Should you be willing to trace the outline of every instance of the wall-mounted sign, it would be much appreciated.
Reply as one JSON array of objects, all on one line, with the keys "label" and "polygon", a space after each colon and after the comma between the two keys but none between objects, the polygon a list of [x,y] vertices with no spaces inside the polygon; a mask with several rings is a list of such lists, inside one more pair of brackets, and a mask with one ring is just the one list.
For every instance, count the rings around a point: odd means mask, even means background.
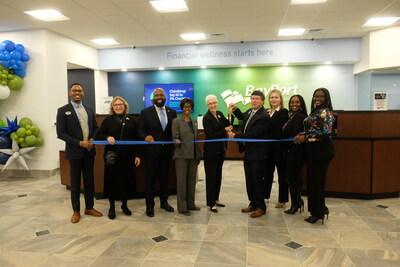
[{"label": "wall-mounted sign", "polygon": [[387,92],[374,92],[373,99],[373,110],[380,111],[382,110],[385,111],[387,110]]}]

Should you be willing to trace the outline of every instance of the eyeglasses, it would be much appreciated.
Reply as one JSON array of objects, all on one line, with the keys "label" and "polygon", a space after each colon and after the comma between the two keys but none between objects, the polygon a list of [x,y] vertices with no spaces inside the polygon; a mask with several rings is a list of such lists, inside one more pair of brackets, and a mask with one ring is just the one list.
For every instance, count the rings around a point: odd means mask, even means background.
[{"label": "eyeglasses", "polygon": [[76,93],[80,93],[84,91],[80,89],[79,89],[72,89],[71,92]]},{"label": "eyeglasses", "polygon": [[114,104],[113,107],[117,107],[124,106],[124,104]]}]

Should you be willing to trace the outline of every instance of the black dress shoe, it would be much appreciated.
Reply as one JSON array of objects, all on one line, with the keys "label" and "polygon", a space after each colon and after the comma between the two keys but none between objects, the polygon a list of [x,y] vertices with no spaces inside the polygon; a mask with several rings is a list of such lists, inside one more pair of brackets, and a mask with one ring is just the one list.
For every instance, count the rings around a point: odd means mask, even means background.
[{"label": "black dress shoe", "polygon": [[152,208],[147,208],[146,211],[146,215],[149,217],[154,217],[154,209]]},{"label": "black dress shoe", "polygon": [[216,206],[221,207],[225,207],[225,204],[219,203],[215,203]]},{"label": "black dress shoe", "polygon": [[131,211],[126,205],[122,204],[121,207],[122,210],[124,214],[129,216],[133,214],[132,213]]},{"label": "black dress shoe", "polygon": [[163,203],[160,205],[160,209],[161,208],[169,212],[174,212],[174,208],[167,203]]},{"label": "black dress shoe", "polygon": [[218,213],[218,211],[216,207],[217,206],[212,206],[214,207],[210,207],[210,211],[216,213]]},{"label": "black dress shoe", "polygon": [[108,214],[108,218],[112,220],[114,220],[116,217],[115,209],[110,208]]},{"label": "black dress shoe", "polygon": [[199,211],[201,210],[201,207],[194,206],[196,207],[192,208],[188,208],[188,210]]}]

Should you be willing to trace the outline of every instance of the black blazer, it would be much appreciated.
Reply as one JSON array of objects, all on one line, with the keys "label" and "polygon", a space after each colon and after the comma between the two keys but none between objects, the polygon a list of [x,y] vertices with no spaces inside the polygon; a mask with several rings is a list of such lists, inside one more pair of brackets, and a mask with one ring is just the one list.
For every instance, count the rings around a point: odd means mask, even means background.
[{"label": "black blazer", "polygon": [[[83,141],[83,135],[79,119],[72,104],[71,103],[59,108],[57,112],[56,125],[57,135],[59,139],[63,140],[66,144],[65,149],[66,155],[66,159],[71,160],[78,160],[83,158],[86,148],[80,147],[78,142]],[[97,131],[98,127],[93,110],[90,106],[83,105],[87,113],[88,117],[88,124],[89,132],[88,139],[93,138]],[[95,153],[95,149],[91,149],[90,152],[93,156]]]},{"label": "black blazer", "polygon": [[[295,137],[299,133],[304,131],[304,127],[303,122],[307,116],[302,113],[298,113],[291,118],[283,127],[283,138],[286,139]],[[288,141],[283,143],[283,150],[288,160],[293,161],[304,161],[304,144],[295,144],[292,142]]]},{"label": "black blazer", "polygon": [[[236,133],[235,138],[256,139],[267,139],[270,131],[271,125],[270,118],[264,107],[261,107],[253,116],[251,120],[247,126],[245,133],[237,134]],[[245,157],[251,160],[261,160],[267,158],[266,142],[248,142],[244,144]],[[243,131],[252,110],[251,108],[244,113],[242,113],[239,108],[234,111],[234,115],[240,120],[243,120],[243,127]],[[239,147],[244,145],[239,143]]]},{"label": "black blazer", "polygon": [[[165,105],[167,116],[167,125],[164,132],[159,118],[157,111],[153,105],[149,107],[142,110],[141,113],[137,128],[137,133],[140,140],[145,140],[146,136],[151,135],[155,141],[172,141],[172,135],[171,130],[172,124],[172,120],[177,117],[176,111],[166,106]],[[144,145],[142,150],[143,154],[152,155],[156,156],[160,154],[162,150],[162,145]],[[172,145],[167,145],[171,150],[172,153],[173,146]]]},{"label": "black blazer", "polygon": [[[229,127],[230,123],[223,114],[222,112],[218,111],[217,112],[218,121],[214,116],[209,110],[203,117],[203,125],[206,136],[206,140],[226,138],[227,137],[225,127]],[[226,142],[204,142],[204,152],[213,153],[221,153],[225,152],[226,146]]]},{"label": "black blazer", "polygon": [[[275,111],[273,115],[269,118],[271,118],[271,128],[269,136],[268,134],[268,139],[282,139],[283,135],[283,133],[282,129],[285,124],[288,120],[289,118],[288,114],[288,110],[284,108],[280,108],[280,110],[279,111]],[[278,153],[278,150],[281,154],[282,147],[282,143],[284,142],[270,142],[267,147],[271,152],[272,153]]]}]

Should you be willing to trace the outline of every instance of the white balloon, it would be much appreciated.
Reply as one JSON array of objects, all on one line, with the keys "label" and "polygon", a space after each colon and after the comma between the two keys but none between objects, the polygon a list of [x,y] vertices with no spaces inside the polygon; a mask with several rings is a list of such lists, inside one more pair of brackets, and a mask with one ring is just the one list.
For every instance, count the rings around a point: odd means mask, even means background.
[{"label": "white balloon", "polygon": [[8,98],[10,94],[10,90],[8,86],[0,85],[0,99],[4,99]]}]

